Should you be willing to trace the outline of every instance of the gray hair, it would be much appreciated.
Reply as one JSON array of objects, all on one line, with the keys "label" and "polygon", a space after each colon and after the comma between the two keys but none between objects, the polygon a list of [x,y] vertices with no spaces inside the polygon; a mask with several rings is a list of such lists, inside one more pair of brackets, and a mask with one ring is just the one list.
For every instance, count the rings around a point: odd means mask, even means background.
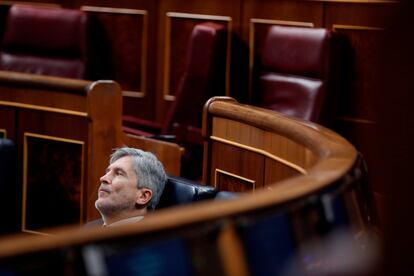
[{"label": "gray hair", "polygon": [[155,209],[155,207],[158,203],[164,188],[167,177],[162,164],[157,158],[154,154],[138,149],[126,147],[116,149],[111,155],[110,158],[110,164],[125,156],[129,156],[133,159],[135,171],[138,177],[137,186],[139,188],[149,188],[152,192],[152,197],[150,202],[148,206],[152,209]]}]

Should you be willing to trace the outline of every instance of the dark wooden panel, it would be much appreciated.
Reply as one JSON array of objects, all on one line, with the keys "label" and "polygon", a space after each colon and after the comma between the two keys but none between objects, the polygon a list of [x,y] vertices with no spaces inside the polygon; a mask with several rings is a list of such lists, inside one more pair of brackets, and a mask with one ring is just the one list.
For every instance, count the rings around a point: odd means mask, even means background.
[{"label": "dark wooden panel", "polygon": [[347,50],[345,60],[346,75],[348,87],[341,91],[339,102],[338,116],[347,118],[367,120],[373,122],[377,120],[377,111],[374,103],[380,90],[379,74],[381,66],[381,62],[378,45],[383,45],[384,39],[384,32],[383,28],[397,6],[396,3],[384,3],[326,3],[325,21],[324,26],[327,28],[332,29],[344,35],[349,44]]},{"label": "dark wooden panel", "polygon": [[[82,219],[81,214],[86,215],[87,200],[86,196],[87,180],[84,169],[87,165],[89,123],[86,117],[72,116],[62,114],[29,110],[20,110],[18,118],[18,144],[19,154],[22,161],[21,176],[23,190],[28,197],[23,198],[22,219],[22,229],[26,231],[37,231],[41,228],[60,225],[64,223],[80,223]],[[41,215],[52,206],[53,211]],[[39,199],[44,203],[39,205]],[[65,212],[65,216],[60,215]]]},{"label": "dark wooden panel", "polygon": [[251,31],[251,23],[253,19],[276,20],[290,22],[289,24],[298,25],[294,23],[313,23],[315,27],[323,27],[323,3],[310,1],[291,1],[287,0],[271,1],[266,1],[248,0],[244,2],[242,19],[243,25],[243,36],[247,42],[249,34]]},{"label": "dark wooden panel", "polygon": [[[263,187],[264,167],[264,163],[265,159],[263,155],[228,145],[216,142],[212,142],[212,149],[211,172],[212,186],[218,180],[223,182],[223,187],[221,183],[217,183],[217,188],[220,190],[230,190],[234,191],[240,187],[243,191],[248,189],[257,189]],[[229,185],[234,185],[237,187],[232,187]]]},{"label": "dark wooden panel", "polygon": [[381,234],[386,235],[390,233],[385,233],[385,231],[391,227],[391,219],[393,214],[391,212],[392,206],[390,197],[388,195],[380,194],[382,193],[373,192],[372,195],[376,209],[376,219],[379,221],[375,221],[380,227],[380,228],[383,233]]},{"label": "dark wooden panel", "polygon": [[0,39],[3,40],[4,31],[7,17],[7,14],[10,6],[5,4],[6,5],[0,5]]},{"label": "dark wooden panel", "polygon": [[368,183],[364,183],[365,186],[367,184],[370,189],[369,195],[373,196],[373,198],[365,198],[365,203],[371,203],[376,210],[373,212],[372,221],[375,225],[384,226],[383,221],[387,219],[383,216],[387,214],[384,211],[384,199],[385,201],[384,195],[387,194],[387,185],[377,172],[379,172],[378,159],[387,158],[383,156],[383,151],[378,151],[377,138],[372,137],[378,137],[378,124],[372,122],[361,120],[343,119],[336,121],[335,128],[337,132],[347,138],[347,140],[353,144],[362,155],[366,163],[368,172]]},{"label": "dark wooden panel", "polygon": [[84,143],[82,141],[70,140],[66,138],[24,133],[24,161],[23,198],[22,231],[34,231],[49,227],[59,226],[65,224],[81,223],[82,198],[83,180]]},{"label": "dark wooden panel", "polygon": [[[140,96],[145,93],[145,67],[141,66],[146,64],[146,48],[147,44],[146,29],[147,12],[143,10],[121,9],[106,8],[87,6],[82,7],[88,14],[91,26],[90,36],[92,37],[91,46],[94,51],[90,52],[95,55],[90,57],[94,66],[92,71],[97,75],[94,79],[111,78],[119,83],[124,91],[134,91]],[[102,67],[108,72],[103,72],[102,77],[98,74]]]},{"label": "dark wooden panel", "polygon": [[381,153],[377,149],[377,139],[373,138],[377,136],[378,132],[376,123],[354,120],[338,120],[335,124],[335,130],[340,134],[347,138],[362,154],[367,164],[369,173],[369,178],[371,185],[373,191],[379,193],[383,194],[386,190],[385,183],[378,177],[377,170],[377,161],[381,158]]},{"label": "dark wooden panel", "polygon": [[71,2],[71,6],[76,7],[76,8],[84,5],[95,6],[111,7],[118,8],[123,8],[142,9],[146,9],[150,6],[154,5],[156,1],[140,0],[131,1],[129,0],[116,0],[118,1],[110,0],[65,0],[63,1]]},{"label": "dark wooden panel", "polygon": [[215,184],[216,186],[219,190],[235,192],[246,192],[251,191],[255,189],[256,183],[254,180],[247,179],[227,172],[222,170],[216,169],[215,174]]},{"label": "dark wooden panel", "polygon": [[363,26],[345,25],[337,25],[333,25],[334,30],[346,36],[350,47],[347,48],[346,65],[347,85],[349,85],[348,89],[342,91],[339,100],[338,116],[343,117],[348,117],[376,121],[376,111],[374,102],[374,98],[378,96],[380,82],[378,82],[380,70],[379,49],[376,45],[382,45],[384,32],[381,29]]},{"label": "dark wooden panel", "polygon": [[378,116],[381,111],[376,104],[379,99],[386,97],[382,89],[383,81],[381,75],[384,65],[381,52],[381,47],[384,43],[386,33],[384,28],[397,7],[396,3],[330,3],[326,3],[325,27],[332,29],[344,35],[349,43],[346,54],[345,74],[347,87],[342,91],[339,98],[338,119],[334,129],[350,141],[363,155],[367,163],[369,174],[369,180],[372,191],[375,196],[375,204],[380,214],[379,223],[384,225],[383,221],[387,220],[385,209],[389,187],[381,175],[379,166],[383,151],[378,151]]},{"label": "dark wooden panel", "polygon": [[18,120],[19,120],[18,124],[19,140],[21,139],[23,132],[30,132],[44,135],[48,135],[62,137],[69,139],[88,141],[88,120],[86,117],[65,115],[65,114],[47,112],[30,110],[24,110],[19,112]]},{"label": "dark wooden panel", "polygon": [[81,8],[89,14],[90,24],[90,43],[91,47],[90,56],[92,67],[93,79],[112,79],[118,82],[121,86],[123,90],[123,113],[129,115],[146,118],[151,117],[151,111],[152,91],[150,92],[148,86],[147,68],[149,39],[148,32],[148,11],[137,9],[130,9],[108,8],[89,6],[84,6]]},{"label": "dark wooden panel", "polygon": [[341,3],[337,2],[325,3],[325,23],[324,27],[330,28],[334,24],[356,25],[374,27],[384,27],[388,21],[392,19],[392,16],[398,6],[398,1],[380,2],[375,3]]},{"label": "dark wooden panel", "polygon": [[[111,58],[107,64],[112,62],[114,66],[108,66],[116,77],[109,77],[116,80],[120,83],[123,90],[139,92],[140,93],[124,93],[123,102],[123,114],[131,115],[147,119],[154,119],[156,107],[154,107],[155,93],[154,89],[156,74],[155,70],[156,66],[157,52],[157,48],[163,45],[158,46],[156,39],[158,22],[156,17],[157,15],[157,1],[148,1],[144,0],[130,1],[121,0],[116,2],[108,0],[101,1],[93,0],[73,0],[73,8],[80,8],[83,6],[91,6],[97,8],[104,8],[112,12],[100,13],[99,17],[105,16],[97,23],[103,24],[110,33],[111,39],[115,39],[115,43],[110,42],[108,46],[111,53]],[[143,11],[147,12],[146,15],[136,14]],[[96,29],[90,30],[96,33]],[[98,49],[104,45],[98,45]],[[144,27],[144,19],[146,22]]]},{"label": "dark wooden panel", "polygon": [[6,107],[1,107],[0,110],[0,137],[5,138],[12,139],[10,140],[16,141],[15,124],[16,117],[16,113],[15,109]]},{"label": "dark wooden panel", "polygon": [[271,184],[275,184],[275,182],[283,180],[292,177],[300,175],[300,173],[296,170],[279,162],[276,161],[266,157],[265,161],[265,165],[264,186],[267,187],[271,185]]},{"label": "dark wooden panel", "polygon": [[28,1],[22,0],[15,0],[11,1],[4,1],[5,3],[3,4],[7,5],[16,4],[20,4],[39,5],[48,5],[46,4],[55,5],[62,5],[67,2],[69,1],[67,0],[32,0]]}]

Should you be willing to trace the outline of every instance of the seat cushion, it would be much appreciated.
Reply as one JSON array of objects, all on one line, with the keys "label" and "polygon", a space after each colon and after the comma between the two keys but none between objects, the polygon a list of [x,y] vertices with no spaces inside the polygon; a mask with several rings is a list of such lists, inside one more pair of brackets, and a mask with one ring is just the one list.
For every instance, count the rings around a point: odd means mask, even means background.
[{"label": "seat cushion", "polygon": [[259,97],[260,106],[266,108],[280,112],[286,115],[292,116],[303,119],[314,121],[319,117],[319,112],[321,103],[321,99],[323,99],[323,85],[321,80],[307,78],[296,76],[288,76],[277,74],[270,72],[265,72],[261,74],[260,79],[261,90]]},{"label": "seat cushion", "polygon": [[21,55],[5,53],[0,53],[0,66],[1,70],[14,71],[34,74],[54,76],[72,78],[81,78],[84,74],[85,70],[85,66],[84,62],[78,59],[74,60],[70,59],[54,58],[43,57],[28,55]]}]

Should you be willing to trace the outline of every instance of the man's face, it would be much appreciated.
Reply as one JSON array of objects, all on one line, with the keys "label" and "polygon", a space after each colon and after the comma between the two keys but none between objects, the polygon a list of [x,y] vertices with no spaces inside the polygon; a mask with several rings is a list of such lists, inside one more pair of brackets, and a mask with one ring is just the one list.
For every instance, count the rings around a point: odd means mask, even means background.
[{"label": "man's face", "polygon": [[129,156],[124,156],[108,166],[105,175],[100,178],[101,184],[98,193],[98,198],[95,203],[96,208],[102,213],[108,214],[125,211],[133,210],[135,209],[135,205],[139,196],[139,190],[137,187],[137,181],[138,177],[133,167],[133,159]]}]

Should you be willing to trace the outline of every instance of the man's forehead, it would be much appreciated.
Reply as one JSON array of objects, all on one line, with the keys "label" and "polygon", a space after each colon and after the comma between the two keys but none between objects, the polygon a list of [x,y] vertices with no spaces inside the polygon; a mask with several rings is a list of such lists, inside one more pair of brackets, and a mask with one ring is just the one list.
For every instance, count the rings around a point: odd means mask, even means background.
[{"label": "man's forehead", "polygon": [[129,156],[124,156],[118,159],[108,166],[108,169],[113,169],[111,168],[117,167],[126,169],[128,168],[132,168],[133,166],[132,158]]}]

